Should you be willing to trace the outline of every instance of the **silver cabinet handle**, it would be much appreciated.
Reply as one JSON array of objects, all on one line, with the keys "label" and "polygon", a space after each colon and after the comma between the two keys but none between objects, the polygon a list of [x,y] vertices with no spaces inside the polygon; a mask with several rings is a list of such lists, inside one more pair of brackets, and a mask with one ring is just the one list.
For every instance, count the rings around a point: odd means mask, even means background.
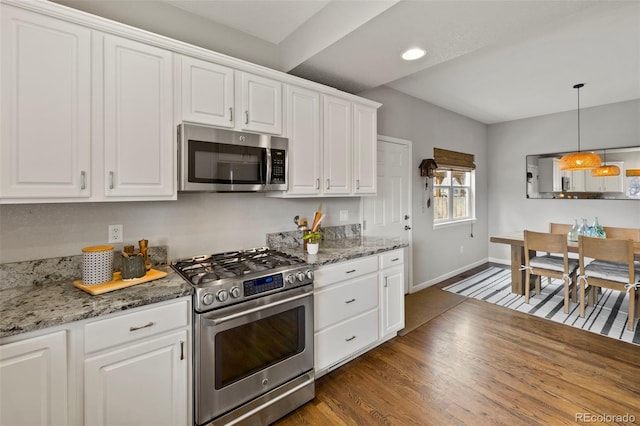
[{"label": "silver cabinet handle", "polygon": [[351,270],[347,271],[344,273],[348,274],[356,272],[356,269]]},{"label": "silver cabinet handle", "polygon": [[360,188],[360,181],[358,178],[356,181],[356,189],[359,190]]},{"label": "silver cabinet handle", "polygon": [[384,277],[384,287],[387,288],[388,286],[388,277]]},{"label": "silver cabinet handle", "polygon": [[399,260],[399,258],[394,258],[390,260],[393,262],[395,262]]},{"label": "silver cabinet handle", "polygon": [[344,340],[348,342],[354,340],[356,337],[354,334],[352,337],[348,338],[347,338]]},{"label": "silver cabinet handle", "polygon": [[330,179],[326,179],[326,188],[327,190],[330,189]]},{"label": "silver cabinet handle", "polygon": [[355,302],[356,300],[357,299],[353,298],[344,302],[347,304],[349,304]]},{"label": "silver cabinet handle", "polygon": [[85,171],[81,171],[81,175],[80,188],[81,190],[85,190],[86,188],[86,173]]},{"label": "silver cabinet handle", "polygon": [[146,324],[141,326],[131,327],[130,328],[130,332],[131,332],[146,328],[153,326],[155,323],[150,321],[150,322]]},{"label": "silver cabinet handle", "polygon": [[109,185],[109,189],[114,189],[114,173],[115,172],[111,171],[109,173],[109,179],[110,183]]},{"label": "silver cabinet handle", "polygon": [[247,109],[245,112],[245,124],[249,124],[249,112]]},{"label": "silver cabinet handle", "polygon": [[180,360],[184,360],[184,341],[181,341],[180,344],[181,345],[181,349]]},{"label": "silver cabinet handle", "polygon": [[230,117],[229,121],[232,122],[233,122],[233,108],[230,107],[229,109]]},{"label": "silver cabinet handle", "polygon": [[316,178],[316,184],[315,189],[320,189],[320,179],[318,178]]}]

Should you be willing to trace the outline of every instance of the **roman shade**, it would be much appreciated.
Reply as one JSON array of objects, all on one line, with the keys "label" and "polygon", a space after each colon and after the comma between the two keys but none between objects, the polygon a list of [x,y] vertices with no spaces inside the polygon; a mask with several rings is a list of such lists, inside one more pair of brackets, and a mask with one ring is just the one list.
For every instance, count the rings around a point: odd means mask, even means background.
[{"label": "roman shade", "polygon": [[470,171],[475,170],[476,167],[474,163],[474,155],[470,154],[447,150],[438,148],[434,148],[434,159],[438,166],[438,169],[445,169],[461,171]]}]

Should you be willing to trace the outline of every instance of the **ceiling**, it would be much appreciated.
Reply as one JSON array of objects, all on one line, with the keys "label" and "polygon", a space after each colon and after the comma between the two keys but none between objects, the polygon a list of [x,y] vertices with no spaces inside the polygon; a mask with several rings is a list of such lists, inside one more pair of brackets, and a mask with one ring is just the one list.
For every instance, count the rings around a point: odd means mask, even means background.
[{"label": "ceiling", "polygon": [[[516,0],[490,1],[473,0],[467,1],[395,1],[235,0],[175,0],[167,3],[210,20],[247,33],[278,46],[280,69],[285,72],[355,93],[383,85],[485,123],[494,123],[576,109],[577,95],[572,86],[577,83],[587,83],[580,93],[580,108],[640,98],[640,0],[622,1],[520,1]],[[399,58],[405,48],[421,46],[428,55],[410,63]]]}]

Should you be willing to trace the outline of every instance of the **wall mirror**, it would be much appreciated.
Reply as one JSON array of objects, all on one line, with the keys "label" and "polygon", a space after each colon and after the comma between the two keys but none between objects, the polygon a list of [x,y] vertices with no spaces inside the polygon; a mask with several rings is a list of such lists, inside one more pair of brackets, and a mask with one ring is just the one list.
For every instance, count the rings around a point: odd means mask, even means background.
[{"label": "wall mirror", "polygon": [[559,160],[566,152],[532,155],[526,155],[526,198],[571,199],[631,199],[640,200],[640,147],[634,147],[613,148],[590,150],[600,155],[603,164],[619,166],[620,174],[616,176],[592,176],[591,170],[581,171],[563,171],[559,169]]}]

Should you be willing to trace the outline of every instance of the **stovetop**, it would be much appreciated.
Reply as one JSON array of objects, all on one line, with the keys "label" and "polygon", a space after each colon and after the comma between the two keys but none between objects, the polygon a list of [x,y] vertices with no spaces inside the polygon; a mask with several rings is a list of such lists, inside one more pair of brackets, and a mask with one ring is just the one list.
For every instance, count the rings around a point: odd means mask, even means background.
[{"label": "stovetop", "polygon": [[197,311],[206,311],[296,287],[313,283],[313,272],[308,264],[300,258],[272,249],[263,247],[259,248],[192,257],[175,261],[171,267],[195,287],[194,306]]}]

